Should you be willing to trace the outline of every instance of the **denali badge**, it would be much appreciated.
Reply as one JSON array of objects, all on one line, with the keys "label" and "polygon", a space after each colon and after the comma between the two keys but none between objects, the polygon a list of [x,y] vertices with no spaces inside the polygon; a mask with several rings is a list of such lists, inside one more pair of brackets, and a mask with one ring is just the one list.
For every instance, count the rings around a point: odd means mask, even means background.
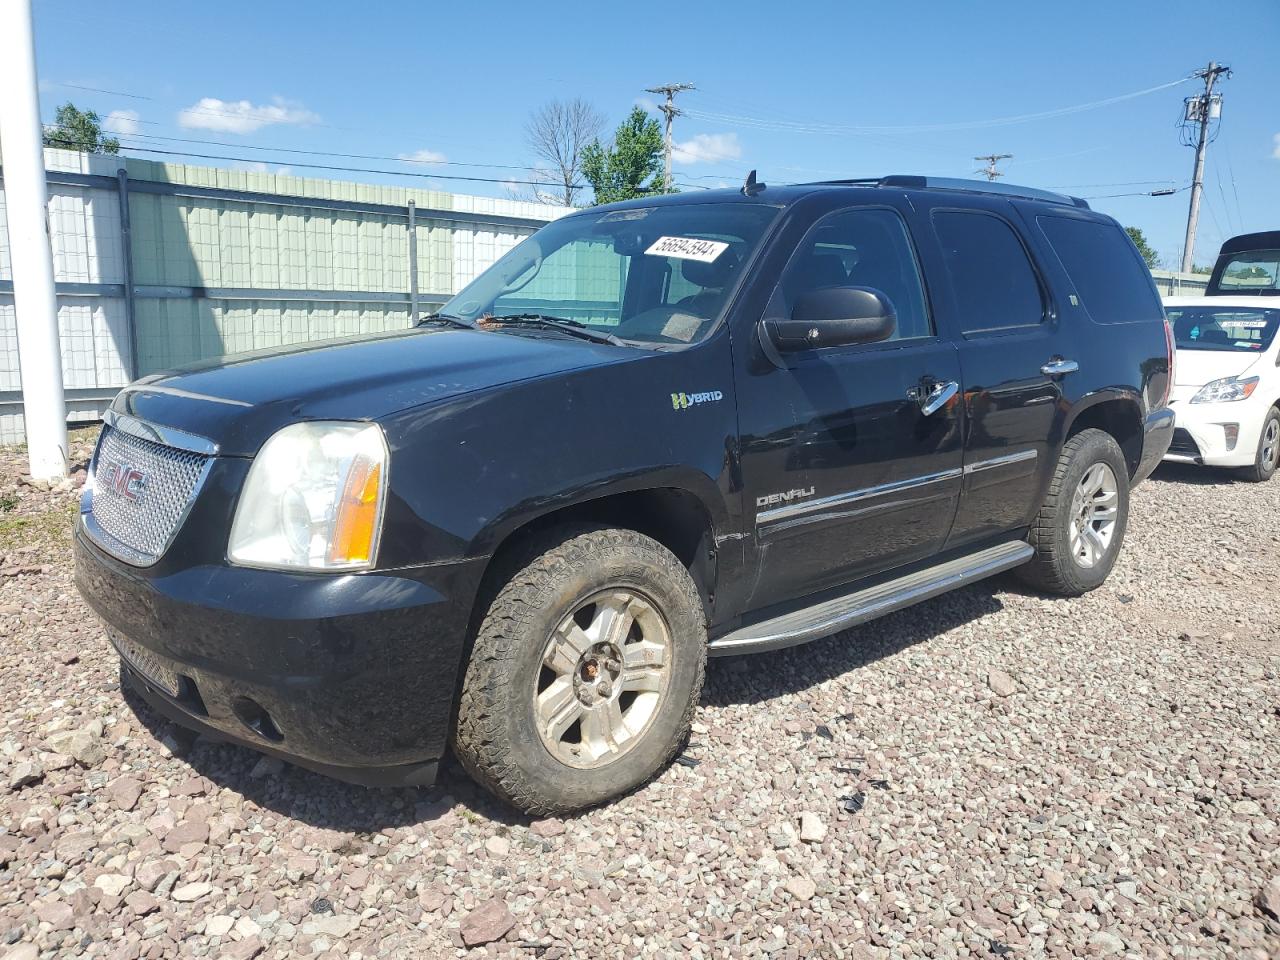
[{"label": "denali badge", "polygon": [[101,488],[110,489],[130,501],[137,502],[146,488],[147,475],[136,468],[118,463],[103,464],[98,473],[95,484]]},{"label": "denali badge", "polygon": [[757,508],[773,506],[782,503],[787,503],[797,499],[803,499],[814,495],[815,487],[811,486],[807,488],[794,488],[788,491],[770,494],[757,497],[756,502]]}]

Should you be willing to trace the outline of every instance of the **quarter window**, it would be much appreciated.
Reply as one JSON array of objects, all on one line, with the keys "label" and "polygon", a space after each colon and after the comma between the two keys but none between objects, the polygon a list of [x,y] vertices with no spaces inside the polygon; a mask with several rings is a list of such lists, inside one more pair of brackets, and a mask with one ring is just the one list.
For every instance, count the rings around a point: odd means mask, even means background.
[{"label": "quarter window", "polygon": [[770,304],[770,315],[789,316],[799,296],[811,290],[836,286],[858,286],[874,288],[887,296],[896,311],[897,327],[890,340],[903,340],[933,336],[934,331],[926,306],[921,276],[905,225],[896,212],[883,209],[860,209],[833,214],[820,221],[805,237],[789,262]]},{"label": "quarter window", "polygon": [[1038,325],[1045,317],[1044,300],[1036,273],[1018,236],[1006,221],[993,215],[970,211],[938,211],[933,214],[934,228],[940,242],[950,281],[959,312],[961,330],[967,334]]},{"label": "quarter window", "polygon": [[1118,227],[1104,222],[1053,216],[1039,216],[1037,221],[1061,262],[1089,316],[1097,323],[1114,323],[1156,320],[1161,317],[1162,307],[1152,287],[1148,272],[1129,240]]}]

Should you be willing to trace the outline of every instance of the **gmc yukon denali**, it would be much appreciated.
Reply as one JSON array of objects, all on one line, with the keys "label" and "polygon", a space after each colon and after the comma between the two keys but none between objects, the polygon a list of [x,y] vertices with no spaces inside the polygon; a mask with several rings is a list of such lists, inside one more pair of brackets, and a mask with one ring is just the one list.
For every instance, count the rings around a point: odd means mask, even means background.
[{"label": "gmc yukon denali", "polygon": [[175,722],[358,784],[428,784],[449,749],[482,785],[527,812],[564,813],[609,800],[647,781],[683,748],[709,657],[770,650],[815,639],[1008,569],[1047,593],[1076,596],[1103,583],[1122,549],[1131,489],[1161,461],[1171,439],[1171,342],[1156,288],[1124,231],[1080,200],[1030,189],[908,176],[768,188],[751,177],[741,189],[648,198],[572,213],[527,238],[417,327],[395,333],[235,356],[146,377],[120,392],[104,422],[76,529],[77,581],[121,655],[123,681]]}]

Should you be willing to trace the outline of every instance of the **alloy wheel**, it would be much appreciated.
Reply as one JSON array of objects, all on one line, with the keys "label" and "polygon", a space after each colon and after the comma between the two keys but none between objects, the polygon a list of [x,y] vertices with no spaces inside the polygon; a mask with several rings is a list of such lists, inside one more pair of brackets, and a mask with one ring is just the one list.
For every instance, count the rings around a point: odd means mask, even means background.
[{"label": "alloy wheel", "polygon": [[1116,527],[1119,499],[1117,477],[1107,463],[1097,462],[1086,471],[1073,495],[1070,534],[1070,546],[1073,559],[1081,568],[1092,568],[1104,560],[1111,545]]},{"label": "alloy wheel", "polygon": [[1277,458],[1280,454],[1280,420],[1272,418],[1267,421],[1262,440],[1261,458],[1262,466],[1267,469],[1274,468],[1277,464]]},{"label": "alloy wheel", "polygon": [[635,591],[618,588],[603,591],[578,604],[556,627],[545,646],[534,692],[535,719],[541,740],[550,753],[566,765],[579,768],[601,767],[621,757],[641,740],[666,693],[671,674],[672,645],[670,629],[655,605]]}]

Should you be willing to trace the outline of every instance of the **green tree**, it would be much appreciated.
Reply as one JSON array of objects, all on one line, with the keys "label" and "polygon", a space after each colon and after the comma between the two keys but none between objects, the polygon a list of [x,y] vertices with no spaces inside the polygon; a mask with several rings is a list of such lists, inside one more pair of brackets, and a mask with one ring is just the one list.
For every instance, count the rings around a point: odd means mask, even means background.
[{"label": "green tree", "polygon": [[582,155],[582,172],[594,190],[594,203],[598,205],[663,192],[662,162],[663,140],[658,121],[636,106],[616,131],[611,144],[606,145],[597,140],[586,147]]},{"label": "green tree", "polygon": [[1134,243],[1149,269],[1158,268],[1160,260],[1158,253],[1149,245],[1141,228],[1135,227],[1126,227],[1125,230]]},{"label": "green tree", "polygon": [[118,139],[103,136],[100,119],[95,111],[81,111],[70,101],[57,108],[54,128],[44,131],[44,146],[93,153],[118,154],[120,146]]}]

